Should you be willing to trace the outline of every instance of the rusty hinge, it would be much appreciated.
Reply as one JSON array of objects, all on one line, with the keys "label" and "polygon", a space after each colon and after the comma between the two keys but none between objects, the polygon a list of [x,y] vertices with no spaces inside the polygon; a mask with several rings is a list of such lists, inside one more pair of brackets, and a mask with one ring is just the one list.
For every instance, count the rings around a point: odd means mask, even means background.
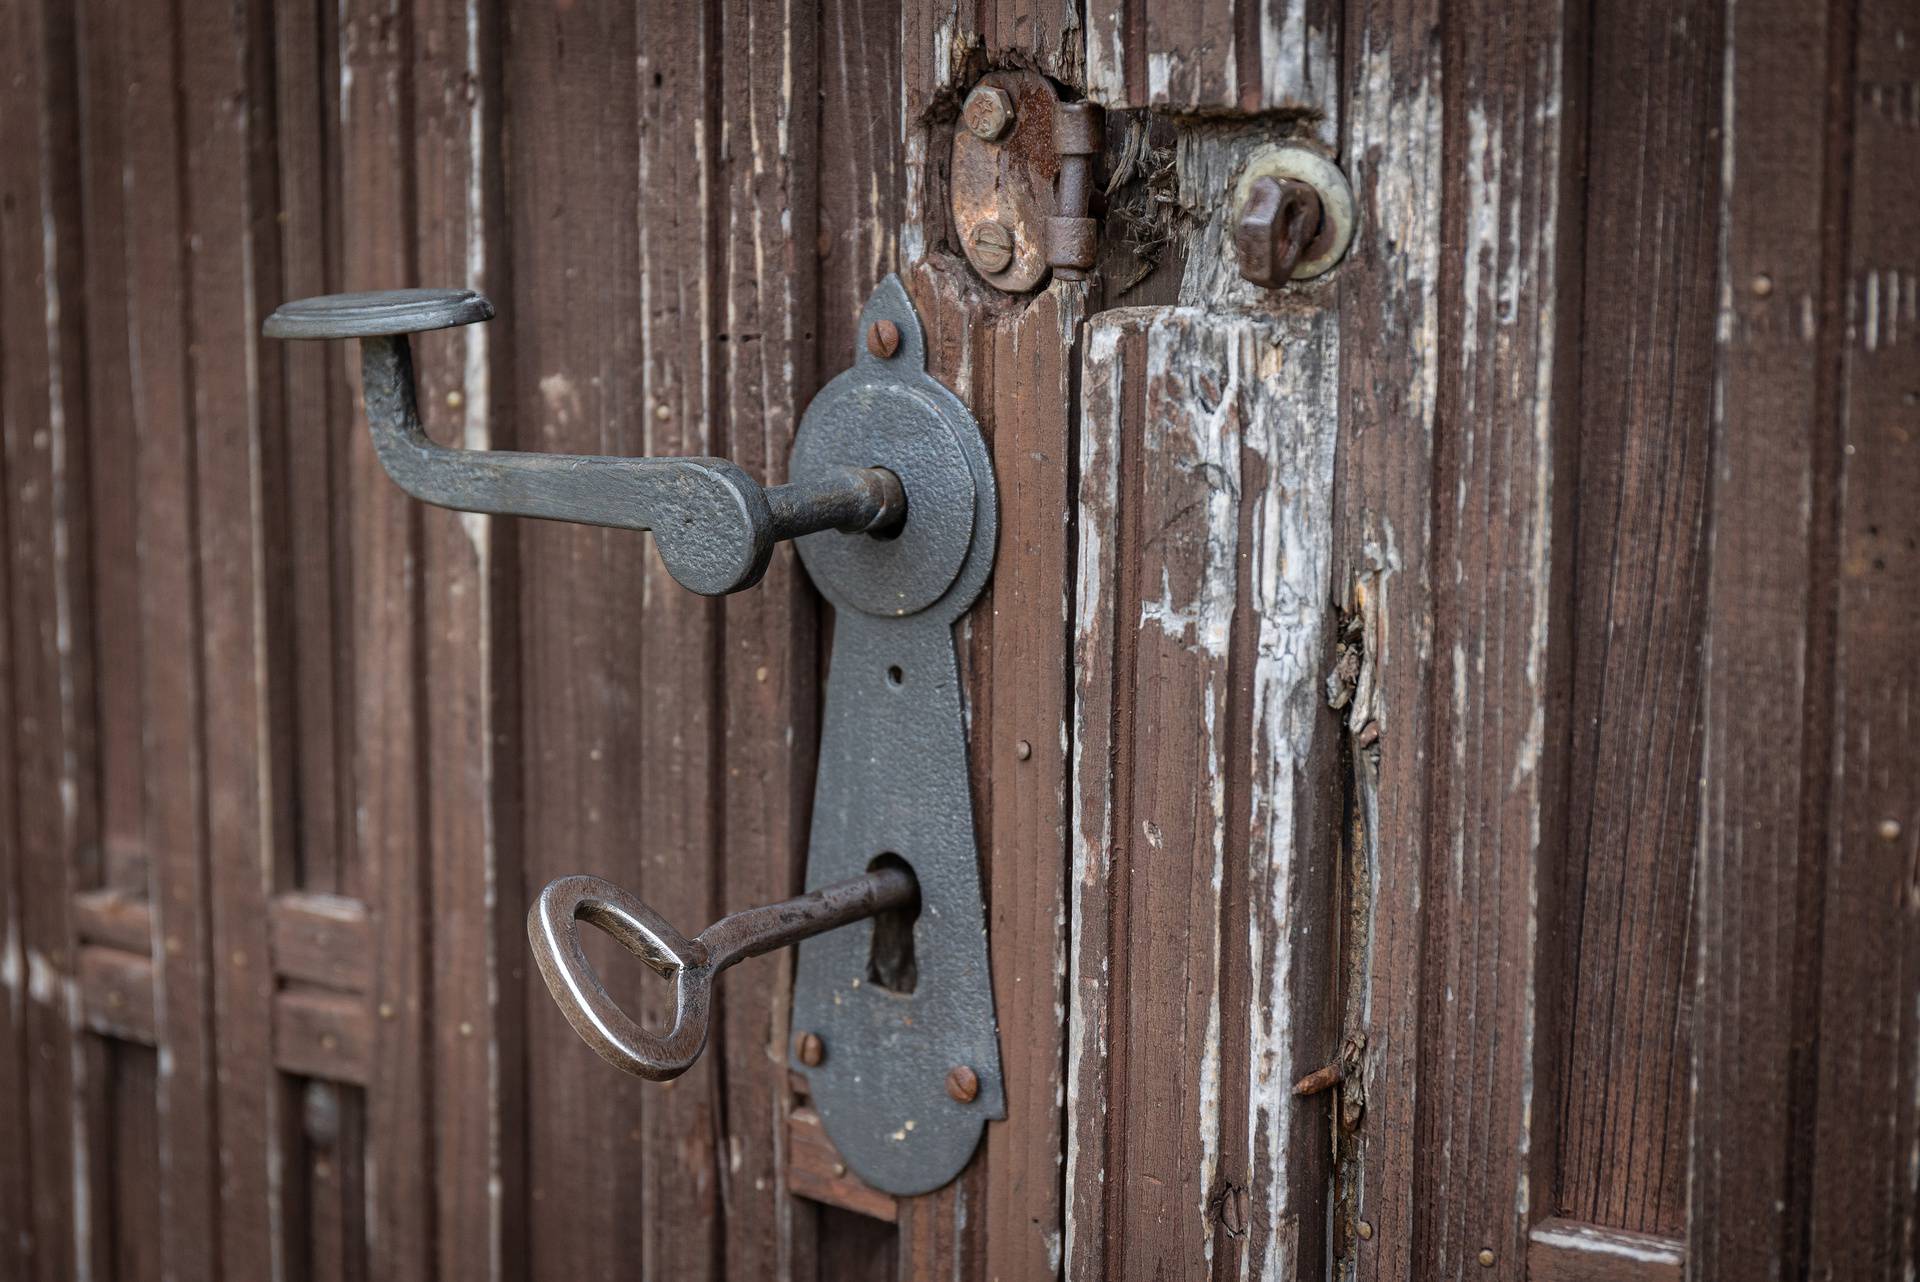
[{"label": "rusty hinge", "polygon": [[1098,223],[1090,214],[1094,158],[1100,147],[1102,115],[1092,102],[1063,102],[1047,78],[1025,71],[996,71],[983,76],[968,95],[955,130],[951,171],[951,205],[955,228],[967,259],[986,282],[1006,292],[1020,292],[1041,286],[1050,271],[1060,279],[1083,279],[1096,262]]}]

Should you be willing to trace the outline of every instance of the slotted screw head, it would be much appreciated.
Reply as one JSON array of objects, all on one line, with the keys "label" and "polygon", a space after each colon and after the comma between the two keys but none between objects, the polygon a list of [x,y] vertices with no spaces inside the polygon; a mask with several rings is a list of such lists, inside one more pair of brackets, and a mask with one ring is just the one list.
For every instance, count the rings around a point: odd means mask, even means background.
[{"label": "slotted screw head", "polygon": [[974,136],[986,141],[993,141],[1003,136],[1013,122],[1015,114],[1012,100],[1006,91],[992,86],[978,86],[970,93],[963,106],[961,115],[963,124]]},{"label": "slotted screw head", "polygon": [[956,1102],[964,1104],[973,1102],[978,1095],[979,1085],[977,1074],[970,1066],[958,1065],[950,1069],[946,1079],[946,1088],[948,1093]]},{"label": "slotted screw head", "polygon": [[977,265],[985,272],[991,274],[1005,270],[1012,260],[1015,242],[1012,230],[999,221],[988,221],[977,226],[970,237]]},{"label": "slotted screw head", "polygon": [[898,327],[892,320],[881,319],[870,326],[866,336],[866,345],[872,355],[881,359],[891,358],[898,349],[900,338]]},{"label": "slotted screw head", "polygon": [[1235,221],[1235,242],[1243,278],[1262,288],[1277,288],[1288,281],[1319,229],[1322,221],[1322,207],[1318,193],[1306,183],[1290,178],[1261,177],[1252,184]]},{"label": "slotted screw head", "polygon": [[821,1038],[815,1032],[807,1031],[801,1033],[797,1039],[796,1055],[802,1064],[810,1068],[819,1066],[824,1057],[824,1048]]}]

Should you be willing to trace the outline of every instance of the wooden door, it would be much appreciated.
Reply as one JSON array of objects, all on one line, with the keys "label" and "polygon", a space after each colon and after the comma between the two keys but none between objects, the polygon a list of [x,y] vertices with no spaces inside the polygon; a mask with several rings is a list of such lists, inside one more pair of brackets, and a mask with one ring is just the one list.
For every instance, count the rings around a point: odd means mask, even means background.
[{"label": "wooden door", "polygon": [[[1913,721],[1920,632],[1920,16],[1899,0],[1393,0],[711,3],[491,0],[19,0],[0,9],[0,514],[7,532],[0,758],[0,1276],[27,1278],[810,1278],[1895,1279],[1919,1264],[1920,836]],[[763,958],[724,978],[707,1055],[668,1087],[618,1076],[572,1036],[527,962],[522,913],[548,878],[585,870],[630,886],[686,930],[801,886],[830,615],[784,548],[762,586],[716,603],[678,590],[640,535],[425,510],[389,484],[368,448],[347,350],[261,340],[262,317],[290,296],[421,283],[483,288],[501,316],[418,344],[428,430],[470,448],[726,455],[775,482],[808,398],[851,358],[860,302],[898,270],[927,326],[932,365],[988,432],[1002,497],[999,557],[987,594],[958,629],[1008,1114],[949,1188],[896,1200],[846,1174],[788,1066],[790,957]],[[1099,271],[1009,297],[966,265],[947,206],[949,144],[966,89],[993,68],[1031,70],[1104,109]],[[1332,156],[1357,195],[1354,248],[1322,281],[1265,292],[1237,273],[1231,184],[1256,146],[1290,139]],[[596,953],[618,996],[659,1018],[666,993]]]}]

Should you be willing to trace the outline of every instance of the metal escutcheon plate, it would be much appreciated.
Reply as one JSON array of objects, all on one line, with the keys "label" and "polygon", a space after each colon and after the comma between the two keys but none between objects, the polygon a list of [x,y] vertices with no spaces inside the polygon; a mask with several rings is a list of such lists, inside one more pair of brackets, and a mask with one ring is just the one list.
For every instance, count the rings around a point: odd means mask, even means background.
[{"label": "metal escutcheon plate", "polygon": [[[921,905],[913,936],[917,978],[911,992],[891,992],[869,976],[872,921],[816,936],[800,945],[792,1027],[819,1035],[825,1054],[815,1067],[791,1061],[807,1078],[816,1109],[846,1164],[868,1184],[896,1195],[924,1194],[949,1182],[967,1165],[987,1121],[1006,1116],[953,625],[978,596],[991,569],[997,529],[997,496],[985,442],[965,405],[925,372],[925,337],[900,281],[891,275],[876,289],[862,316],[862,330],[884,319],[898,326],[900,345],[889,359],[865,352],[815,399],[802,421],[791,465],[793,481],[834,465],[887,467],[900,477],[907,494],[907,527],[893,540],[826,532],[799,540],[800,559],[836,612],[807,875],[809,890],[862,873],[883,853],[905,858],[919,882]],[[965,1104],[948,1096],[947,1073],[962,1065],[977,1074],[978,1094]]]}]

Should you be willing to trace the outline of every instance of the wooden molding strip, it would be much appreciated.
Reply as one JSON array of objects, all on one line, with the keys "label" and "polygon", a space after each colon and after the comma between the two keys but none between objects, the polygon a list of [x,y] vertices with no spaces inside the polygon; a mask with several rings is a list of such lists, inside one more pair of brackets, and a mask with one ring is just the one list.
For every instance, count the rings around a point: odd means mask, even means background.
[{"label": "wooden molding strip", "polygon": [[808,1108],[795,1108],[787,1117],[788,1177],[790,1192],[815,1201],[839,1207],[890,1223],[897,1220],[896,1198],[868,1185],[847,1170],[816,1112]]},{"label": "wooden molding strip", "polygon": [[1679,1239],[1602,1227],[1573,1220],[1550,1219],[1533,1226],[1530,1237],[1527,1276],[1531,1282],[1679,1282],[1683,1274],[1684,1245]]},{"label": "wooden molding strip", "polygon": [[277,993],[274,1003],[274,1061],[277,1068],[290,1073],[365,1086],[371,1082],[374,1041],[372,1013],[365,997],[294,988]]},{"label": "wooden molding strip", "polygon": [[87,945],[79,948],[78,967],[81,996],[87,1030],[103,1036],[150,1046],[156,1045],[154,993],[154,968],[146,951],[134,952],[122,948]]},{"label": "wooden molding strip", "polygon": [[75,894],[73,898],[73,921],[76,935],[82,942],[103,945],[145,957],[151,953],[152,914],[148,901],[117,889],[95,889]]},{"label": "wooden molding strip", "polygon": [[270,905],[271,943],[275,970],[282,979],[314,984],[350,994],[370,991],[373,949],[367,907],[361,901],[336,895],[299,892],[275,896]]}]

